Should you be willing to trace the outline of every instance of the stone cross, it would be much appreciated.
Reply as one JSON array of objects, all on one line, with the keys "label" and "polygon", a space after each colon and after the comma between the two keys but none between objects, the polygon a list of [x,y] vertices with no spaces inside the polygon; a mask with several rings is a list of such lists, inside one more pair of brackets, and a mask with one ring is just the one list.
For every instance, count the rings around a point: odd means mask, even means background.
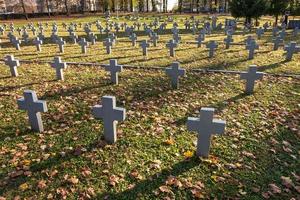
[{"label": "stone cross", "polygon": [[131,39],[132,45],[133,47],[137,45],[136,44],[137,37],[135,33],[132,33],[129,37],[130,41]]},{"label": "stone cross", "polygon": [[249,51],[248,59],[250,60],[254,58],[254,54],[256,49],[260,49],[259,48],[258,44],[256,44],[255,40],[252,40],[246,47],[247,51],[248,49]]},{"label": "stone cross", "polygon": [[210,41],[206,46],[206,48],[209,48],[209,58],[212,58],[214,56],[214,52],[215,50],[218,46],[215,41]]},{"label": "stone cross", "polygon": [[186,70],[181,68],[180,67],[178,62],[174,62],[171,67],[166,69],[166,74],[170,77],[173,89],[178,89],[179,85],[179,78],[180,76],[184,76],[186,72]]},{"label": "stone cross", "polygon": [[20,49],[21,40],[20,40],[16,37],[12,40],[12,44],[15,46],[16,50],[20,50],[21,48]]},{"label": "stone cross", "polygon": [[201,47],[202,43],[205,39],[205,35],[201,34],[200,33],[196,39],[197,43],[197,46],[198,48]]},{"label": "stone cross", "polygon": [[286,36],[286,32],[284,28],[279,34],[282,39],[284,40]]},{"label": "stone cross", "polygon": [[111,51],[112,43],[110,38],[106,38],[106,40],[102,43],[106,46],[106,50],[107,54],[111,54]]},{"label": "stone cross", "polygon": [[93,33],[90,33],[89,36],[88,36],[90,41],[92,45],[95,45],[96,43],[97,36]]},{"label": "stone cross", "polygon": [[12,55],[7,55],[5,59],[5,64],[9,66],[10,68],[11,75],[14,77],[17,77],[18,75],[17,67],[21,66],[20,65],[19,60],[14,59],[14,56]]},{"label": "stone cross", "polygon": [[156,47],[157,46],[157,42],[159,38],[160,37],[156,34],[158,33],[153,33],[150,38],[152,43],[153,43],[153,46]]},{"label": "stone cross", "polygon": [[263,78],[263,73],[261,72],[257,72],[257,66],[255,65],[250,65],[248,71],[249,72],[242,72],[240,76],[241,79],[245,79],[246,80],[245,91],[246,94],[252,94],[254,90],[255,81]]},{"label": "stone cross", "polygon": [[51,63],[51,67],[55,69],[56,71],[56,76],[57,80],[64,80],[63,69],[66,69],[67,68],[67,64],[64,62],[62,62],[60,57],[56,57],[55,56],[54,61],[55,62]]},{"label": "stone cross", "polygon": [[211,141],[211,136],[212,134],[216,134],[220,135],[224,133],[225,129],[226,122],[221,120],[213,119],[214,112],[214,108],[201,108],[200,113],[200,118],[189,117],[187,121],[187,127],[189,131],[194,131],[198,133],[197,148],[196,156],[207,157],[209,156],[210,145]]},{"label": "stone cross", "polygon": [[233,43],[232,35],[227,35],[227,36],[224,40],[224,41],[226,45],[226,47],[224,48],[228,49],[229,49],[229,48],[231,44],[232,41]]},{"label": "stone cross", "polygon": [[81,38],[81,39],[78,43],[81,47],[82,53],[85,54],[87,53],[87,49],[88,43],[85,38]]},{"label": "stone cross", "polygon": [[296,42],[290,42],[290,44],[286,45],[284,49],[286,52],[286,61],[288,61],[292,60],[293,54],[296,53],[300,52],[300,46],[297,46]]},{"label": "stone cross", "polygon": [[58,38],[56,41],[57,45],[58,43],[60,53],[64,53],[64,45],[67,43],[62,39],[64,38]]},{"label": "stone cross", "polygon": [[29,122],[32,130],[34,131],[41,132],[44,130],[40,112],[47,112],[47,106],[45,101],[38,100],[37,96],[35,91],[29,90],[25,90],[24,93],[24,98],[18,99],[17,104],[18,104],[18,108],[22,110],[26,110],[28,113]]},{"label": "stone cross", "polygon": [[181,39],[182,38],[178,35],[180,34],[173,34],[173,38],[176,43],[179,44],[179,43]]},{"label": "stone cross", "polygon": [[118,83],[118,73],[122,71],[123,69],[123,67],[122,66],[117,64],[117,60],[115,59],[110,59],[110,63],[109,65],[105,65],[105,70],[110,72],[111,76],[111,81],[112,83],[117,85]]},{"label": "stone cross", "polygon": [[258,39],[261,39],[261,37],[264,33],[264,29],[261,27],[257,29],[256,32]]},{"label": "stone cross", "polygon": [[148,54],[147,48],[150,46],[148,42],[147,44],[147,40],[142,40],[140,44],[140,47],[142,47],[143,55],[143,56],[147,56]]},{"label": "stone cross", "polygon": [[166,45],[167,48],[169,48],[170,56],[173,57],[175,56],[175,48],[179,45],[173,40],[169,40],[169,41]]},{"label": "stone cross", "polygon": [[41,52],[41,46],[43,43],[42,39],[41,41],[39,37],[36,37],[33,42],[36,46],[37,50],[37,51]]},{"label": "stone cross", "polygon": [[92,112],[93,116],[97,119],[103,119],[104,133],[104,137],[105,141],[111,144],[116,142],[117,138],[117,133],[116,126],[118,121],[124,121],[126,117],[126,111],[124,108],[120,108],[116,107],[116,98],[112,96],[103,96],[102,99],[102,105],[96,105],[92,108]]},{"label": "stone cross", "polygon": [[74,32],[70,34],[70,39],[72,40],[73,44],[77,44],[78,37]]},{"label": "stone cross", "polygon": [[273,39],[274,45],[273,49],[274,51],[278,50],[279,46],[282,44],[283,44],[284,41],[283,40],[280,36],[277,36],[277,37]]}]

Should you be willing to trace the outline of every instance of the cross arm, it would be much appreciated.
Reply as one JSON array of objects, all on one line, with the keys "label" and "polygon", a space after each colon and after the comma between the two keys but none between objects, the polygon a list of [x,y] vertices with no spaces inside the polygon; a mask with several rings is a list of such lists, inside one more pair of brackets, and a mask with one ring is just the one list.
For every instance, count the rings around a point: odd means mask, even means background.
[{"label": "cross arm", "polygon": [[103,117],[103,109],[102,105],[95,105],[92,109],[92,113],[95,118],[98,119]]},{"label": "cross arm", "polygon": [[213,128],[212,133],[214,134],[218,134],[220,135],[224,133],[225,129],[226,121],[215,119],[213,121]]},{"label": "cross arm", "polygon": [[115,120],[120,121],[124,121],[126,117],[126,109],[122,108],[115,108],[114,111],[114,113],[116,116]]},{"label": "cross arm", "polygon": [[187,121],[187,127],[189,131],[193,131],[197,132],[199,128],[199,124],[200,122],[199,118],[197,118],[189,117]]}]

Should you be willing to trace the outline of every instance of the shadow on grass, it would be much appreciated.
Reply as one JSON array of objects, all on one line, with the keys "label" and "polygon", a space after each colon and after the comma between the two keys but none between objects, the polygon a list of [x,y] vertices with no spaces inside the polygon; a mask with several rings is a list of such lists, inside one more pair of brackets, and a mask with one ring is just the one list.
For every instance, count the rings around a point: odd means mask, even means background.
[{"label": "shadow on grass", "polygon": [[5,92],[14,90],[29,86],[36,85],[43,85],[41,84],[46,83],[54,82],[56,81],[55,79],[53,80],[39,82],[35,82],[21,85],[13,86],[6,86],[0,87],[0,92]]}]

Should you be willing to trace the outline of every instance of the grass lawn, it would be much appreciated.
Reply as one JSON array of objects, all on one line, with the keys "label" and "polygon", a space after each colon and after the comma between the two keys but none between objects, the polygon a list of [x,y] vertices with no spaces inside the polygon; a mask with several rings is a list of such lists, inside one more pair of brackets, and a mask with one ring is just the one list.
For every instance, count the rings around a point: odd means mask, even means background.
[{"label": "grass lawn", "polygon": [[[239,79],[239,75],[194,73],[188,70],[187,76],[180,79],[180,90],[172,90],[168,79],[163,71],[155,70],[134,70],[126,69],[120,74],[118,87],[109,83],[109,74],[99,67],[76,66],[70,65],[65,72],[65,82],[55,81],[55,71],[47,64],[23,64],[18,68],[20,76],[16,78],[10,77],[9,67],[0,62],[0,199],[12,199],[16,197],[30,199],[89,199],[189,199],[200,198],[283,199],[300,198],[300,78],[265,76],[263,80],[257,82],[254,95],[244,95],[244,82]],[[176,57],[170,58],[164,44],[171,38],[169,30],[161,36],[157,47],[150,46],[148,58],[143,56],[139,47],[133,47],[124,33],[119,34],[118,43],[113,47],[111,56],[106,54],[102,42],[103,36],[99,37],[97,44],[89,47],[87,56],[82,54],[79,46],[67,43],[64,54],[58,53],[57,45],[47,43],[42,46],[42,52],[38,53],[32,44],[21,45],[21,51],[16,51],[3,35],[0,57],[10,54],[21,60],[53,61],[54,56],[59,55],[64,61],[75,62],[91,62],[108,63],[110,58],[116,58],[120,64],[149,67],[167,67],[174,61],[179,61],[182,67],[188,69],[213,69],[246,70],[250,64],[257,64],[260,71],[278,74],[300,74],[300,54],[296,54],[292,61],[285,62],[284,50],[272,51],[271,32],[267,32],[259,42],[260,48],[252,61],[247,60],[248,53],[243,45],[235,45],[226,51],[222,42],[225,37],[224,32],[215,32],[212,36],[207,36],[206,41],[214,39],[220,42],[215,58],[207,58],[208,52],[205,47],[197,48],[195,44],[191,44],[196,36],[181,30],[182,41],[176,51]],[[212,107],[216,109],[215,118],[226,120],[226,134],[212,137],[210,156],[207,160],[195,156],[197,134],[187,131],[186,124],[187,117],[198,116],[200,107]],[[91,107],[100,103],[100,98],[105,95],[116,96],[117,106],[126,108],[128,118],[123,122],[118,124],[118,141],[110,146],[104,142],[102,136],[103,129],[102,122],[93,118],[91,114]],[[40,134],[30,131],[25,112],[17,109],[17,99],[21,98],[25,89],[36,90],[39,99],[47,101],[48,112],[42,114],[45,131]],[[58,19],[59,35],[67,37],[68,33],[61,26],[61,22],[94,22],[96,17],[73,19]],[[242,42],[245,38],[238,29],[233,38],[237,44]],[[182,29],[184,16],[175,16],[180,22]],[[140,31],[138,40],[147,38]],[[16,21],[16,26],[24,25],[25,21]],[[151,22],[152,17],[146,15],[145,20]],[[50,35],[50,25],[45,35]],[[84,32],[80,30],[77,34],[83,36]],[[262,22],[273,19],[265,17]],[[219,21],[224,21],[226,17],[222,16]],[[292,39],[299,42],[300,37]],[[126,21],[123,17],[118,21]]]}]

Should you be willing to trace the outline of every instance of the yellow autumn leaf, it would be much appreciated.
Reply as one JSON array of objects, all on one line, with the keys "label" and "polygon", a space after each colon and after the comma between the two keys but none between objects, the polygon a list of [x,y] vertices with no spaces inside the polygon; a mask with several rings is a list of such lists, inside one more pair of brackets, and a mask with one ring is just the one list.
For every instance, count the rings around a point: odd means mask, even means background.
[{"label": "yellow autumn leaf", "polygon": [[193,157],[194,153],[191,151],[186,151],[185,153],[184,151],[184,156],[185,158],[189,158]]},{"label": "yellow autumn leaf", "polygon": [[173,145],[175,143],[174,139],[170,138],[166,140],[165,139],[165,144],[169,145]]},{"label": "yellow autumn leaf", "polygon": [[29,166],[31,162],[30,160],[24,160],[23,163],[23,165]]},{"label": "yellow autumn leaf", "polygon": [[20,185],[19,188],[20,190],[24,191],[28,189],[29,187],[30,186],[26,183],[24,183]]}]

